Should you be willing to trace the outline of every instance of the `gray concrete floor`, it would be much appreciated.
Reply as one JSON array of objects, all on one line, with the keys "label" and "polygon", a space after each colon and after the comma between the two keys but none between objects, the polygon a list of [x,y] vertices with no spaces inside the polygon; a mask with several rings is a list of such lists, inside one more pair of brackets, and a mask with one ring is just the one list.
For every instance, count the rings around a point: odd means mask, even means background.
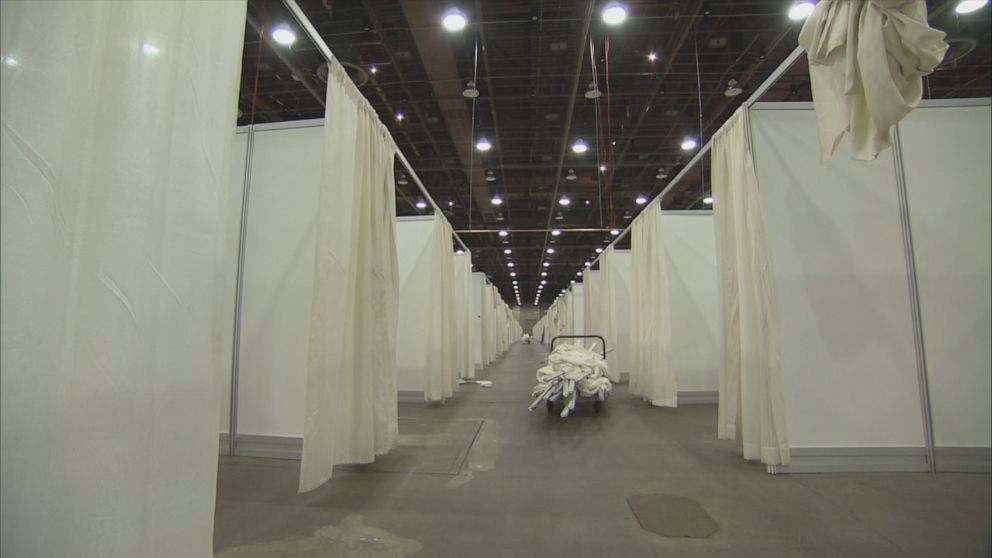
[{"label": "gray concrete floor", "polygon": [[[365,468],[336,470],[333,480],[311,493],[297,495],[298,461],[222,457],[218,477],[215,543],[218,556],[353,557],[628,557],[673,556],[988,557],[992,551],[992,485],[988,474],[845,474],[767,475],[761,465],[743,462],[732,443],[715,439],[716,405],[684,406],[676,410],[650,407],[629,396],[621,385],[599,415],[586,406],[564,421],[541,410],[527,412],[533,375],[547,349],[541,345],[514,345],[501,360],[479,375],[496,383],[491,389],[468,384],[446,405],[400,404],[400,416],[423,420],[483,419],[482,425],[458,474],[386,472]],[[667,493],[697,500],[721,527],[708,539],[670,539],[641,530],[625,499],[633,493]]]}]

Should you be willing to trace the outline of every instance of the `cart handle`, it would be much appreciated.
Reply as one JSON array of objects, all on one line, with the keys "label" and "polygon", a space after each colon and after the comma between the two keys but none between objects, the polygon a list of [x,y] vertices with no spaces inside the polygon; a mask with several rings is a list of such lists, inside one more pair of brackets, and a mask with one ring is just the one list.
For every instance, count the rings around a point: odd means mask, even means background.
[{"label": "cart handle", "polygon": [[553,352],[555,343],[558,339],[583,339],[592,338],[597,339],[601,342],[603,359],[606,359],[607,351],[604,337],[597,335],[563,335],[559,336],[555,336],[551,341],[549,352]]}]

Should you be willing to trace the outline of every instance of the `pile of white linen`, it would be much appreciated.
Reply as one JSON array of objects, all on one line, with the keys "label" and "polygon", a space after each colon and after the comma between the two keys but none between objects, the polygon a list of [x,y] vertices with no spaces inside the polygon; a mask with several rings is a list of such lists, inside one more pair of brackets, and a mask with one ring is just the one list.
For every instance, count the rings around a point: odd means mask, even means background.
[{"label": "pile of white linen", "polygon": [[564,419],[574,408],[579,395],[604,401],[608,398],[612,385],[608,377],[608,369],[606,360],[600,354],[579,345],[562,344],[557,346],[548,358],[548,365],[537,370],[536,377],[538,382],[532,393],[536,398],[528,409],[533,410],[543,401],[552,402],[564,401],[564,407],[560,415]]}]

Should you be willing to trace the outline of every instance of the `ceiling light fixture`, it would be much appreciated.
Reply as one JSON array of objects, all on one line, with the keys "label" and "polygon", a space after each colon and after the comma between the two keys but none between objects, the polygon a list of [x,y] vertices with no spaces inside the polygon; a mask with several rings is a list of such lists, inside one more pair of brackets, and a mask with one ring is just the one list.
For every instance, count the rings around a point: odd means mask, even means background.
[{"label": "ceiling light fixture", "polygon": [[271,37],[279,44],[285,46],[290,46],[296,41],[296,35],[286,24],[281,24],[271,29]]},{"label": "ceiling light fixture", "polygon": [[397,122],[401,122],[405,119],[405,115],[401,112],[397,112],[395,115],[395,118]]},{"label": "ceiling light fixture", "polygon": [[515,266],[514,262],[510,261],[512,262],[507,262],[507,267],[513,268]]},{"label": "ceiling light fixture", "polygon": [[464,250],[460,249],[457,249],[455,253],[458,255],[462,255],[464,254]]},{"label": "ceiling light fixture", "polygon": [[572,279],[574,280],[570,280],[570,284],[575,284],[576,282],[576,280]]},{"label": "ceiling light fixture", "polygon": [[583,272],[582,271],[578,271],[576,275],[580,277],[583,276]]},{"label": "ceiling light fixture", "polygon": [[448,207],[450,208],[454,206],[454,201],[449,200],[448,203]]},{"label": "ceiling light fixture", "polygon": [[606,172],[607,168],[607,165],[603,164],[601,166],[600,164],[599,170],[602,172]]},{"label": "ceiling light fixture", "polygon": [[510,272],[510,277],[515,277],[517,276],[516,272]]},{"label": "ceiling light fixture", "polygon": [[562,232],[558,229],[552,229],[551,231],[551,235],[556,237],[560,235],[561,233]]},{"label": "ceiling light fixture", "polygon": [[371,65],[369,68],[369,73],[374,75],[375,74],[378,72],[378,69],[376,65]]},{"label": "ceiling light fixture", "polygon": [[598,86],[594,80],[588,86],[587,90],[584,94],[585,98],[592,100],[599,98],[603,94],[598,88]]},{"label": "ceiling light fixture", "polygon": [[647,203],[648,199],[643,195],[638,195],[635,200],[635,203],[639,205],[643,205]]},{"label": "ceiling light fixture", "polygon": [[649,53],[647,57],[650,62],[655,62],[658,58],[657,54],[653,51]]},{"label": "ceiling light fixture", "polygon": [[723,92],[724,96],[729,97],[735,97],[743,93],[743,88],[739,87],[738,82],[734,79],[729,79],[728,82],[727,89]]},{"label": "ceiling light fixture", "polygon": [[602,247],[597,247],[595,250],[596,253],[599,254],[603,252],[604,251]]},{"label": "ceiling light fixture", "polygon": [[612,236],[616,236],[620,234],[621,231],[618,229],[613,228],[615,229],[611,229],[610,233]]},{"label": "ceiling light fixture", "polygon": [[668,175],[664,168],[659,168],[657,173],[655,177],[656,179],[660,180],[668,177]]},{"label": "ceiling light fixture", "polygon": [[496,178],[493,171],[492,170],[488,170],[486,174],[485,180],[488,182],[492,182],[496,181]]},{"label": "ceiling light fixture", "polygon": [[416,202],[415,206],[420,209],[424,209],[427,207],[427,203],[424,200],[420,199]]},{"label": "ceiling light fixture", "polygon": [[492,197],[491,200],[492,205],[500,206],[503,202],[503,199],[497,194]]},{"label": "ceiling light fixture", "polygon": [[402,185],[406,185],[408,184],[408,180],[406,177],[405,173],[400,173],[400,175],[397,180],[397,184]]},{"label": "ceiling light fixture", "polygon": [[815,7],[814,3],[808,0],[801,0],[793,3],[788,12],[788,17],[795,21],[803,20],[813,13]]},{"label": "ceiling light fixture", "polygon": [[549,274],[545,271],[542,271],[541,274],[542,277],[545,277]]},{"label": "ceiling light fixture", "polygon": [[451,9],[444,13],[441,23],[443,27],[450,32],[455,32],[463,30],[467,24],[467,19],[464,13],[456,9]]},{"label": "ceiling light fixture", "polygon": [[508,248],[506,249],[504,249],[504,254],[509,255],[512,253],[512,250]]},{"label": "ceiling light fixture", "polygon": [[550,247],[545,251],[549,254],[553,254],[555,253],[555,249],[552,247]]},{"label": "ceiling light fixture", "polygon": [[492,145],[487,138],[481,138],[476,142],[476,147],[480,152],[484,152],[489,151],[492,147]]},{"label": "ceiling light fixture", "polygon": [[478,98],[480,94],[476,86],[475,81],[469,81],[467,84],[466,89],[463,90],[462,95],[467,98],[473,99]]},{"label": "ceiling light fixture", "polygon": [[698,144],[694,138],[685,138],[681,144],[681,149],[685,151],[689,151],[696,148]]},{"label": "ceiling light fixture", "polygon": [[545,280],[541,280],[540,284],[543,285],[544,285],[548,282]]},{"label": "ceiling light fixture", "polygon": [[577,154],[582,154],[588,151],[588,145],[583,139],[579,139],[575,141],[572,147],[573,152]]},{"label": "ceiling light fixture", "polygon": [[550,265],[550,263],[548,262],[543,262],[543,267],[549,267]]},{"label": "ceiling light fixture", "polygon": [[974,12],[988,4],[990,0],[961,0],[955,7],[955,12],[961,14],[966,14]]},{"label": "ceiling light fixture", "polygon": [[592,264],[588,261],[587,261],[584,263],[584,267],[590,267],[591,265]]},{"label": "ceiling light fixture", "polygon": [[703,203],[707,205],[712,205],[714,201],[714,199],[712,195],[707,195],[707,196],[703,198]]},{"label": "ceiling light fixture", "polygon": [[501,237],[505,237],[509,234],[507,230],[503,229],[498,232],[498,235]]},{"label": "ceiling light fixture", "polygon": [[558,201],[559,205],[564,206],[566,206],[570,205],[571,201],[569,197],[563,195]]},{"label": "ceiling light fixture", "polygon": [[565,178],[567,179],[565,180],[573,181],[577,179],[577,175],[575,173],[573,169],[569,169],[568,173]]},{"label": "ceiling light fixture", "polygon": [[603,22],[609,25],[618,25],[624,22],[627,17],[627,8],[618,2],[611,2],[602,11],[601,15]]}]

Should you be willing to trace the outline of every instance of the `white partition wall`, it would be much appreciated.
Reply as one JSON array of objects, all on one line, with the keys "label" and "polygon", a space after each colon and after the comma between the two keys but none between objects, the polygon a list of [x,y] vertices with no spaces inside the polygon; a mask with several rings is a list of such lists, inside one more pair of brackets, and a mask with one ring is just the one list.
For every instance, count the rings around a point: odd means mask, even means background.
[{"label": "white partition wall", "polygon": [[432,309],[430,303],[433,277],[431,265],[440,265],[430,257],[431,248],[430,244],[434,223],[434,216],[397,218],[397,248],[400,284],[397,341],[397,387],[403,397],[414,399],[422,399],[426,380],[427,356],[430,331],[427,323]]},{"label": "white partition wall", "polygon": [[992,363],[990,277],[992,184],[990,106],[946,106],[934,105],[915,110],[899,127],[917,272],[938,470],[972,470],[977,456],[988,458],[988,449],[992,444]]},{"label": "white partition wall", "polygon": [[714,225],[712,211],[678,213],[662,212],[662,223],[667,263],[671,325],[671,363],[676,372],[680,404],[692,402],[715,402],[719,376],[720,318]]},{"label": "white partition wall", "polygon": [[[577,283],[572,285],[570,289],[572,298],[571,335],[584,335],[586,331],[585,328],[585,307],[586,309],[584,285]],[[591,340],[582,340],[586,347],[590,346]]]},{"label": "white partition wall", "polygon": [[[900,126],[901,147],[867,164],[840,155],[820,164],[815,116],[809,104],[757,105],[751,111],[753,148],[777,291],[788,427],[794,464],[786,470],[927,470],[926,430],[919,376],[926,370],[937,447],[947,447],[942,469],[987,469],[990,432],[989,189],[989,112],[987,102],[980,107],[921,107]],[[908,260],[897,185],[897,157],[900,153],[906,183],[921,307],[922,344],[926,349],[926,361],[917,358]],[[933,137],[954,138],[944,146]]]},{"label": "white partition wall", "polygon": [[632,361],[632,350],[630,322],[631,311],[630,311],[632,283],[633,279],[632,256],[630,250],[615,250],[613,258],[615,269],[614,278],[616,333],[616,339],[611,345],[615,350],[610,355],[609,362],[611,367],[615,367],[622,378],[628,378]]},{"label": "white partition wall", "polygon": [[486,363],[484,356],[484,346],[485,326],[483,316],[483,308],[485,296],[486,281],[484,273],[478,272],[473,272],[471,285],[472,295],[473,346],[474,362],[476,368],[482,368]]}]

